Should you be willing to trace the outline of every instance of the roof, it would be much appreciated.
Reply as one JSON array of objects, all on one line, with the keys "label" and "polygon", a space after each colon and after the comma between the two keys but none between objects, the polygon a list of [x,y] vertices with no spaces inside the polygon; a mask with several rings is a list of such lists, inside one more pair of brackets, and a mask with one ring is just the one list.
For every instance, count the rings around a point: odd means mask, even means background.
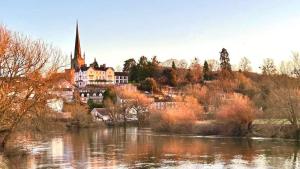
[{"label": "roof", "polygon": [[128,76],[128,73],[126,72],[115,72],[115,76]]},{"label": "roof", "polygon": [[103,116],[109,115],[106,109],[107,108],[95,108],[91,111],[95,111],[99,114]]},{"label": "roof", "polygon": [[79,72],[81,70],[82,71],[86,71],[90,68],[92,68],[99,71],[105,71],[109,69],[115,70],[111,67],[107,67],[99,66],[101,67],[93,66],[89,66],[89,67],[85,65],[82,66],[78,69],[76,69],[76,72]]},{"label": "roof", "polygon": [[88,66],[85,65],[81,66],[81,67],[76,69],[75,72],[79,72],[81,70],[82,71],[86,71],[90,68]]}]

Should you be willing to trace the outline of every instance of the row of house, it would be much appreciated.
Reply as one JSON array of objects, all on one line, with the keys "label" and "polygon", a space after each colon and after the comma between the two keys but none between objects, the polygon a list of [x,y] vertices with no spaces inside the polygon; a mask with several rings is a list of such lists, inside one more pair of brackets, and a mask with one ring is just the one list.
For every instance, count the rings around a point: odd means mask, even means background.
[{"label": "row of house", "polygon": [[76,86],[80,88],[84,88],[88,86],[95,86],[112,85],[127,84],[128,82],[128,73],[124,72],[115,72],[113,68],[109,67],[106,67],[106,64],[98,66],[96,59],[95,59],[93,63],[88,67],[89,66],[84,65],[79,68],[75,70],[75,82]]}]

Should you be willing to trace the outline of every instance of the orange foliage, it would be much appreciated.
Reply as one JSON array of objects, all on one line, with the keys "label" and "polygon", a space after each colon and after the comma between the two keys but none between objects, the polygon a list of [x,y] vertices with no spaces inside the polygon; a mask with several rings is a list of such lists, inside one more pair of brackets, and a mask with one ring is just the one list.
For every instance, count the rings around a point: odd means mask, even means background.
[{"label": "orange foliage", "polygon": [[151,103],[151,99],[150,99],[144,94],[138,91],[135,86],[129,84],[127,85],[126,85],[119,87],[116,88],[116,93],[123,99],[129,100],[134,103],[138,104],[140,106],[147,106]]},{"label": "orange foliage", "polygon": [[176,106],[175,107],[167,108],[158,112],[155,113],[156,117],[156,119],[154,116],[155,121],[153,121],[153,126],[155,129],[162,130],[173,130],[178,132],[192,129],[193,125],[201,116],[203,112],[203,108],[194,97],[189,96],[184,98],[185,99],[181,102],[176,102]]},{"label": "orange foliage", "polygon": [[245,96],[238,94],[235,93],[230,95],[228,101],[220,107],[218,112],[217,115],[220,119],[224,119],[231,120],[237,122],[241,124],[246,124],[251,123],[254,119],[256,110],[253,104],[250,99],[246,96]]}]

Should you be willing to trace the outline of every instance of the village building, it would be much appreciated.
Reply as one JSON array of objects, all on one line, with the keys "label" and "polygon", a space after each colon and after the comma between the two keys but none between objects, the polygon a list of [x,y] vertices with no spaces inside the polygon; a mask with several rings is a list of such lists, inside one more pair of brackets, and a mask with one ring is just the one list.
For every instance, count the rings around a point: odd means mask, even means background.
[{"label": "village building", "polygon": [[92,62],[89,66],[88,66],[85,61],[85,53],[82,57],[81,50],[81,49],[78,24],[77,22],[76,28],[75,47],[74,52],[74,56],[71,55],[70,60],[71,58],[71,65],[70,69],[65,69],[66,73],[70,76],[68,78],[71,83],[76,85],[76,87],[80,88],[84,88],[88,86],[101,86],[106,85],[123,84],[127,84],[128,82],[128,74],[124,72],[115,72],[113,68],[111,67],[106,67],[106,65],[105,64],[99,65],[95,57],[93,64]]},{"label": "village building", "polygon": [[111,121],[112,120],[107,111],[106,108],[94,108],[91,112],[91,114],[94,120],[98,121],[102,121],[106,123]]},{"label": "village building", "polygon": [[128,73],[126,72],[115,72],[115,84],[127,84],[128,82]]},{"label": "village building", "polygon": [[80,98],[81,102],[86,103],[89,101],[87,100],[91,100],[96,103],[101,103],[103,100],[103,93],[105,92],[105,88],[89,86],[90,87],[80,88],[78,89],[80,96]]},{"label": "village building", "polygon": [[66,102],[72,102],[74,98],[74,96],[75,86],[73,85],[68,81],[64,79],[61,79],[56,86],[55,85],[51,92],[54,95],[58,97],[63,99]]},{"label": "village building", "polygon": [[167,96],[164,96],[160,97],[154,97],[154,101],[151,106],[152,106],[153,109],[158,110],[164,110],[168,108],[175,108],[177,106],[178,102],[174,101],[175,100],[171,97]]}]

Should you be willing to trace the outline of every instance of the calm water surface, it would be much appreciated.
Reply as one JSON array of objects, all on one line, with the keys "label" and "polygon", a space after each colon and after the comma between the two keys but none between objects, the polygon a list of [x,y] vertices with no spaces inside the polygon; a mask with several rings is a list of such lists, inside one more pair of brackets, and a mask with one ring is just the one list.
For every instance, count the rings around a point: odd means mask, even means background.
[{"label": "calm water surface", "polygon": [[299,144],[293,141],[284,140],[252,139],[214,138],[212,137],[206,138],[195,136],[171,135],[152,132],[150,129],[133,127],[129,128],[81,130],[76,132],[56,133],[50,137],[44,137],[40,135],[24,134],[18,134],[15,138],[15,144],[23,145],[30,152],[28,155],[7,157],[0,156],[0,167],[15,168],[28,168],[32,169],[37,168],[43,169],[50,168],[82,169],[115,168],[239,168],[296,168],[300,168],[300,149]]}]

